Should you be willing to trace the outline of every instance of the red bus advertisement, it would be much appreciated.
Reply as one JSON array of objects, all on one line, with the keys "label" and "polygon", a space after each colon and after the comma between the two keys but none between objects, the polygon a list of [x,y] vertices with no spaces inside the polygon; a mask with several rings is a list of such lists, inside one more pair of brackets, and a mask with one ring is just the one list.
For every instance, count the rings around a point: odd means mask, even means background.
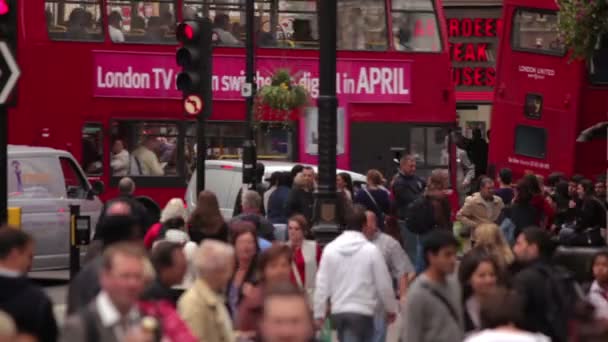
[{"label": "red bus advertisement", "polygon": [[560,39],[558,32],[559,11],[554,0],[538,0],[533,2],[521,0],[506,0],[504,4],[503,21],[505,26],[501,41],[497,70],[495,97],[491,121],[492,128],[488,162],[498,170],[503,167],[512,168],[519,176],[528,170],[543,175],[559,171],[567,175],[580,174],[594,178],[598,175],[606,173],[607,165],[606,139],[577,143],[577,138],[582,131],[608,119],[608,36],[598,38],[595,54],[585,61],[570,61],[570,56]]},{"label": "red bus advertisement", "polygon": [[[181,197],[195,165],[196,133],[194,118],[185,117],[180,94],[174,82],[177,74],[175,27],[177,22],[197,16],[211,18],[218,41],[213,57],[213,109],[206,134],[209,158],[239,158],[245,133],[245,103],[240,91],[245,78],[244,19],[245,0],[30,0],[19,2],[20,29],[17,55],[24,70],[19,83],[17,106],[9,112],[10,143],[53,147],[70,151],[79,159],[88,176],[109,184],[105,197],[115,196],[118,179],[128,175],[136,181],[138,195],[150,195],[162,205],[171,197]],[[337,82],[339,103],[338,124],[338,168],[363,172],[371,168],[380,169],[387,177],[395,172],[392,150],[400,150],[418,155],[420,172],[424,174],[435,168],[448,166],[445,139],[456,118],[445,24],[440,2],[431,0],[339,0]],[[317,146],[318,46],[318,3],[313,0],[256,0],[256,72],[258,87],[266,84],[277,69],[286,69],[309,91],[310,104],[286,118],[269,111],[256,121],[257,158],[316,163]],[[134,170],[130,156],[141,148],[152,149],[161,164],[155,170]]]}]

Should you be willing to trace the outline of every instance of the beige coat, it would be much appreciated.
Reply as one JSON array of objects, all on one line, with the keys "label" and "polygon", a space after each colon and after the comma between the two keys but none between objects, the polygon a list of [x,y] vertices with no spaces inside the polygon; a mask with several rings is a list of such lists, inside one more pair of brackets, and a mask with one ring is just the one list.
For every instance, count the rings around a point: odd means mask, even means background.
[{"label": "beige coat", "polygon": [[489,203],[489,213],[485,201],[481,196],[480,193],[476,193],[471,196],[467,197],[464,204],[457,214],[456,219],[461,222],[464,226],[472,231],[479,225],[485,223],[495,223],[499,217],[504,206],[502,199],[497,196],[493,196],[493,201]]},{"label": "beige coat", "polygon": [[192,332],[200,341],[211,342],[234,342],[235,338],[231,320],[225,305],[223,297],[215,292],[208,286],[204,280],[197,279],[193,287],[183,294],[178,303],[178,310],[181,316]]}]

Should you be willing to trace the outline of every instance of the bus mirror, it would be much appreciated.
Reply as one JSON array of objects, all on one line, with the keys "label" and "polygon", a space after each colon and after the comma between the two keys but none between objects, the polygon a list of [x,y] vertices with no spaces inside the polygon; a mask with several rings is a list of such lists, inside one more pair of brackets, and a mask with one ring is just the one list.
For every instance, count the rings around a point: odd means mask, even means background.
[{"label": "bus mirror", "polygon": [[100,195],[104,192],[105,188],[104,183],[101,181],[97,180],[92,183],[92,191],[94,195]]}]

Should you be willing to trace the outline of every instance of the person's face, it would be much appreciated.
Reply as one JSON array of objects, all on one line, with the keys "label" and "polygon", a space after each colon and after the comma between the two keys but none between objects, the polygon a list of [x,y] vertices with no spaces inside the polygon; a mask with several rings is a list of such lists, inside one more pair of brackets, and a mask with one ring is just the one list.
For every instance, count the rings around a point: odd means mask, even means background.
[{"label": "person's face", "polygon": [[577,194],[578,198],[582,199],[584,197],[585,193],[585,191],[582,185],[583,184],[579,184],[578,186],[577,184]]},{"label": "person's face", "polygon": [[33,260],[34,242],[29,242],[22,248],[14,248],[10,253],[8,259],[12,261],[15,268],[19,273],[25,274],[31,270]]},{"label": "person's face", "polygon": [[493,198],[494,192],[494,183],[492,180],[491,182],[487,182],[486,184],[481,186],[480,190],[480,194],[483,198],[488,200]]},{"label": "person's face", "polygon": [[594,187],[595,191],[598,196],[598,197],[603,198],[606,196],[606,184],[603,182],[596,182]]},{"label": "person's face", "polygon": [[597,257],[593,265],[592,269],[594,278],[599,282],[604,284],[608,282],[608,258],[604,256],[601,256]]},{"label": "person's face", "polygon": [[110,270],[103,270],[101,276],[101,285],[103,290],[107,292],[114,305],[121,310],[125,311],[132,307],[137,301],[143,292],[145,285],[144,263],[142,259],[125,255],[119,253],[115,255],[112,261],[112,266]]},{"label": "person's face", "polygon": [[291,266],[289,260],[285,257],[280,257],[268,263],[264,269],[264,277],[267,283],[272,283],[289,282],[290,278]]},{"label": "person's face", "polygon": [[285,296],[283,297],[274,297],[265,301],[264,306],[264,312],[261,324],[261,332],[264,341],[271,342],[309,342],[313,335],[313,327],[309,308],[307,302],[301,297],[293,296],[289,297]]},{"label": "person's face", "polygon": [[569,181],[568,191],[570,196],[572,196],[576,195],[577,191],[577,183],[571,181],[570,183]]},{"label": "person's face", "polygon": [[116,140],[113,145],[113,146],[112,150],[114,154],[117,154],[121,152],[124,148],[123,142],[119,140]]},{"label": "person's face", "polygon": [[429,253],[429,265],[434,268],[442,274],[446,275],[451,274],[455,271],[457,258],[457,248],[453,246],[449,246],[440,249],[437,254]]},{"label": "person's face", "polygon": [[304,233],[302,228],[296,221],[290,220],[288,223],[288,232],[289,240],[293,243],[300,243],[304,238]]},{"label": "person's face", "polygon": [[492,263],[487,261],[483,261],[485,262],[480,263],[475,271],[472,275],[470,280],[470,284],[472,288],[474,293],[480,295],[485,295],[491,290],[496,287],[497,280],[496,271]]},{"label": "person's face", "polygon": [[243,260],[250,260],[255,256],[256,250],[255,237],[250,233],[246,233],[240,235],[235,242],[235,248],[236,254],[238,259]]},{"label": "person's face", "polygon": [[171,286],[180,284],[183,280],[186,273],[188,264],[184,253],[182,249],[176,249],[173,253],[172,257],[173,263],[172,267],[165,271],[167,274],[167,279]]},{"label": "person's face", "polygon": [[524,234],[520,234],[517,239],[515,244],[513,248],[513,251],[516,257],[520,261],[527,262],[533,260],[538,257],[538,250],[537,246],[528,242],[525,237]]},{"label": "person's face", "polygon": [[345,188],[346,187],[346,183],[342,178],[342,177],[338,175],[336,178],[336,185],[337,189],[341,190]]},{"label": "person's face", "polygon": [[302,172],[307,185],[311,187],[314,183],[314,170],[310,169],[304,169]]},{"label": "person's face", "polygon": [[416,162],[413,160],[405,160],[400,163],[400,165],[401,171],[406,175],[411,175],[415,174],[416,170]]},{"label": "person's face", "polygon": [[378,230],[377,223],[376,215],[372,212],[370,211],[366,211],[366,224],[363,228],[363,234],[369,239],[370,239],[375,235]]}]

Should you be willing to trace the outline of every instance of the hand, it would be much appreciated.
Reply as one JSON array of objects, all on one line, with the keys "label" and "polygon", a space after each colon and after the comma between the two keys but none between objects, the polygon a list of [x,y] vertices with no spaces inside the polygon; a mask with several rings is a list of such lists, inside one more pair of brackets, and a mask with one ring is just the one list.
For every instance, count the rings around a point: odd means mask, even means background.
[{"label": "hand", "polygon": [[570,200],[569,204],[569,208],[572,208],[570,209],[576,208],[576,202],[575,202],[572,200]]},{"label": "hand", "polygon": [[134,327],[128,331],[123,341],[126,342],[154,342],[155,337],[153,332],[150,332],[145,330],[140,327]]},{"label": "hand", "polygon": [[387,325],[389,325],[395,322],[396,318],[396,313],[392,313],[388,312],[386,314],[386,319]]}]

